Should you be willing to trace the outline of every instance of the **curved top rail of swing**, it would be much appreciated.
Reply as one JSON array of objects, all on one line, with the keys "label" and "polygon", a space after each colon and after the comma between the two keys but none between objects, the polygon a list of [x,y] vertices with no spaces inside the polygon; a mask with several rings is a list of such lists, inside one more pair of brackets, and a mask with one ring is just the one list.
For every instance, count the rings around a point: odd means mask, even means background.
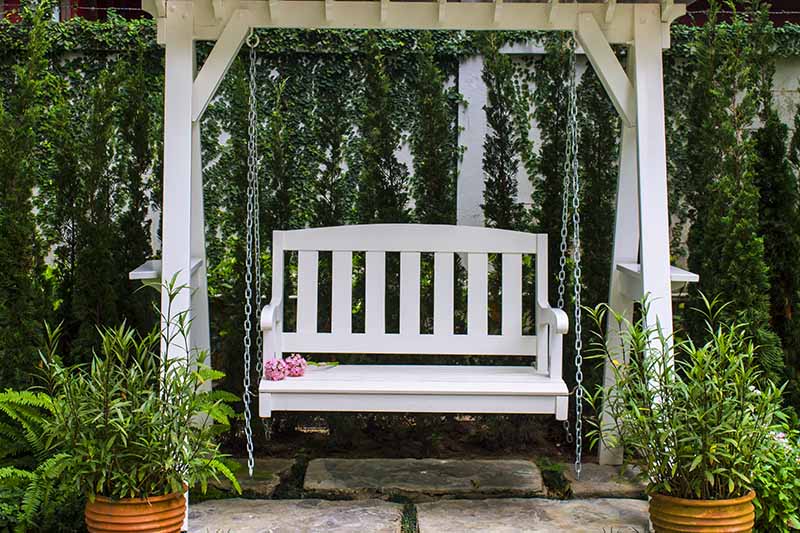
[{"label": "curved top rail of swing", "polygon": [[373,224],[369,225],[353,225],[295,230],[273,231],[273,246],[286,251],[304,251],[413,252],[430,253],[434,252],[535,254],[547,247],[547,235],[500,229],[470,226],[409,224]]}]

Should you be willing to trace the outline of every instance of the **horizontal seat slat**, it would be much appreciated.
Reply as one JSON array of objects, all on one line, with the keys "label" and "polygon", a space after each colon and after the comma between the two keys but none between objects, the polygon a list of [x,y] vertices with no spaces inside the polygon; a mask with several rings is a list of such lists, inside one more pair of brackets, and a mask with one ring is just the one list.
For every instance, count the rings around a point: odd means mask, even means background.
[{"label": "horizontal seat slat", "polygon": [[563,381],[550,379],[537,373],[534,367],[524,366],[415,365],[340,365],[330,366],[309,367],[303,379],[288,378],[280,381],[262,381],[260,391],[268,393],[335,393],[392,394],[517,395],[566,395],[568,391]]},{"label": "horizontal seat slat", "polygon": [[532,356],[537,354],[537,341],[535,336],[465,335],[440,335],[422,334],[412,335],[373,333],[355,334],[344,336],[325,333],[309,334],[282,332],[282,346],[284,352],[316,353],[422,354],[441,355]]}]

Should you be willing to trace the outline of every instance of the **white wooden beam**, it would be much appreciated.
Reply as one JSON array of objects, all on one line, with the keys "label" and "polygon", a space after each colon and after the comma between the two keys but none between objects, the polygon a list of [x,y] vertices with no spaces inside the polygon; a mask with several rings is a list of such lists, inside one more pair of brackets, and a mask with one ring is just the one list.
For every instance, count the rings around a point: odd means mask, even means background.
[{"label": "white wooden beam", "polygon": [[665,338],[672,338],[673,324],[670,280],[669,217],[667,183],[665,122],[661,24],[659,5],[637,4],[635,8],[633,76],[637,103],[637,122],[639,205],[639,224],[641,235],[641,262],[642,293],[649,296],[649,309],[645,319],[649,327],[660,327]]},{"label": "white wooden beam", "polygon": [[[637,132],[635,127],[623,126],[621,134],[613,248],[610,275],[609,306],[616,312],[621,314],[629,321],[633,321],[634,302],[627,297],[623,285],[622,273],[615,268],[618,263],[638,262],[640,236],[639,227],[638,165],[637,160]],[[622,336],[613,317],[609,316],[607,320],[606,341],[614,361],[625,362],[627,355],[627,346],[623,344]],[[608,447],[601,441],[599,448],[599,463],[606,465],[621,465],[623,461],[623,449],[619,447]],[[615,385],[615,375],[610,361],[606,361],[604,365],[603,387],[607,390]],[[602,407],[601,423],[604,430],[614,432],[609,429],[615,426],[615,422],[604,403]],[[628,66],[632,69],[634,51],[631,49],[628,54]]]},{"label": "white wooden beam", "polygon": [[498,24],[502,15],[503,0],[495,0],[494,4],[493,21],[496,24]]},{"label": "white wooden beam", "polygon": [[613,104],[626,126],[633,126],[636,122],[636,115],[635,92],[626,72],[622,67],[593,15],[589,14],[580,14],[578,21],[578,30],[576,34],[578,41],[589,59],[602,84],[611,98]]},{"label": "white wooden beam", "polygon": [[325,0],[325,18],[327,23],[333,22],[334,18],[334,0]]},{"label": "white wooden beam", "polygon": [[446,16],[447,0],[438,0],[438,19],[439,23],[444,23],[446,18]]},{"label": "white wooden beam", "polygon": [[215,19],[219,21],[224,20],[224,0],[211,0],[211,4]]},{"label": "white wooden beam", "polygon": [[609,24],[614,18],[616,12],[617,0],[606,0],[606,10],[604,19],[606,24]]},{"label": "white wooden beam", "polygon": [[556,10],[560,0],[548,0],[548,4],[547,19],[549,23],[553,24],[555,19]]},{"label": "white wooden beam", "polygon": [[390,0],[380,0],[380,11],[379,20],[381,26],[387,23],[389,19]]},{"label": "white wooden beam", "polygon": [[675,4],[674,0],[661,0],[660,4],[661,6],[661,23],[670,23],[676,18],[685,14],[686,8],[685,4]]},{"label": "white wooden beam", "polygon": [[239,51],[250,28],[248,20],[248,12],[244,10],[238,10],[232,15],[193,84],[192,101],[192,120],[196,122],[200,120],[223,78]]},{"label": "white wooden beam", "polygon": [[[177,286],[191,287],[191,271],[193,259],[191,253],[191,224],[192,170],[192,129],[191,98],[195,51],[192,33],[194,18],[194,6],[192,2],[171,1],[167,7],[165,26],[165,58],[163,198],[162,209],[162,259],[163,281],[168,282],[174,278]],[[169,322],[174,334],[175,321],[180,313],[189,313],[186,319],[191,320],[191,289],[181,290],[171,303],[167,289],[162,288],[161,306],[162,316],[162,330]],[[171,344],[167,352],[166,343],[162,341],[162,352],[165,357],[175,358],[188,357],[181,342]]]},{"label": "white wooden beam", "polygon": [[[512,2],[447,2],[445,18],[439,19],[440,4],[438,0],[427,2],[398,2],[397,6],[388,0],[335,0],[335,19],[326,18],[326,0],[224,0],[222,6],[225,21],[236,9],[246,9],[250,14],[251,27],[296,28],[387,29],[454,30],[532,30],[577,31],[578,15],[591,14],[599,21],[605,21],[608,5],[604,3],[566,3],[554,0],[550,3]],[[627,44],[633,40],[633,22],[634,4],[617,3],[611,22],[602,24],[601,28],[608,42],[614,44]],[[203,19],[195,24],[194,40],[217,40],[225,27],[208,14]],[[194,0],[200,4],[213,0]],[[669,31],[666,23],[660,31]],[[203,13],[211,13],[210,5]],[[658,10],[660,4],[651,4]]]}]

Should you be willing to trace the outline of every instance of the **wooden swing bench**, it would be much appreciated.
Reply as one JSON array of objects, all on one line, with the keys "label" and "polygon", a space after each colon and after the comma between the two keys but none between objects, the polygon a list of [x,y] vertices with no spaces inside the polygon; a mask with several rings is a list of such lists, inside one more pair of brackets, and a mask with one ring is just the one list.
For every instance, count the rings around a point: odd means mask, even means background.
[{"label": "wooden swing bench", "polygon": [[[562,339],[568,328],[567,314],[548,305],[547,235],[468,226],[380,224],[273,232],[272,301],[261,313],[265,360],[291,353],[358,354],[418,354],[458,356],[520,356],[528,365],[512,366],[442,365],[366,365],[310,366],[303,377],[274,381],[260,380],[260,416],[269,418],[273,411],[323,411],[554,414],[559,421],[567,418],[568,390],[562,378]],[[386,333],[386,253],[400,252],[400,333]],[[420,287],[421,253],[434,254],[434,287],[433,334],[420,332]],[[331,332],[318,332],[318,253],[332,252]],[[283,331],[284,255],[288,251],[298,255],[296,332]],[[501,334],[489,334],[488,321],[488,254],[502,254],[501,309]],[[352,332],[353,252],[365,252],[365,333]],[[535,255],[535,335],[523,335],[523,255]],[[467,269],[467,334],[454,333],[455,254],[460,255]]]}]

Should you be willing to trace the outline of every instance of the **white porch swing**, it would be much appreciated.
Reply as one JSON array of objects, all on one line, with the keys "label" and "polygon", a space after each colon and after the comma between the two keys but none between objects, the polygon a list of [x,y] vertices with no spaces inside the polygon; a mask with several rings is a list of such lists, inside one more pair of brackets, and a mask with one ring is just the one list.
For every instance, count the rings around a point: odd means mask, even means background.
[{"label": "white porch swing", "polygon": [[[569,392],[562,376],[562,338],[568,327],[564,298],[569,215],[572,211],[575,305],[576,321],[580,320],[580,273],[579,180],[577,150],[577,105],[575,71],[572,67],[567,100],[569,112],[565,159],[558,308],[551,308],[548,298],[547,236],[504,230],[464,226],[393,224],[347,226],[272,232],[272,302],[259,313],[263,340],[257,337],[257,353],[263,345],[263,360],[282,358],[284,353],[457,355],[488,356],[519,356],[523,363],[517,366],[389,365],[344,365],[333,367],[311,367],[303,378],[271,381],[262,378],[259,389],[259,416],[269,418],[273,411],[335,411],[551,414],[566,422]],[[250,425],[252,322],[260,306],[259,186],[256,147],[256,37],[252,31],[246,42],[249,47],[249,135],[244,366],[244,398],[248,452],[252,458],[252,438]],[[386,253],[400,253],[400,333],[385,332]],[[488,297],[489,253],[502,255],[502,321],[500,334],[488,334]],[[320,252],[332,253],[331,332],[318,332],[318,269]],[[433,332],[425,335],[420,328],[421,253],[434,255],[434,293]],[[298,252],[296,332],[283,329],[285,252]],[[535,276],[535,335],[523,335],[523,254],[534,254]],[[353,332],[353,252],[365,252],[365,332]],[[454,255],[460,254],[467,267],[467,334],[455,334]],[[581,385],[581,338],[576,336],[577,383]],[[571,63],[574,68],[574,44],[571,40]],[[537,356],[532,366],[525,357]],[[578,420],[582,401],[576,401]]]},{"label": "white porch swing", "polygon": [[[305,378],[259,384],[261,416],[282,410],[452,412],[463,413],[547,413],[566,420],[568,392],[561,375],[561,339],[567,328],[566,313],[547,304],[547,236],[472,227],[383,225],[283,231],[273,233],[273,299],[260,315],[264,357],[278,357],[287,352],[517,355],[536,356],[535,366],[341,366],[311,371]],[[219,83],[250,32],[254,27],[509,30],[572,31],[605,87],[623,122],[610,300],[613,308],[630,315],[636,297],[651,294],[647,322],[659,322],[666,335],[672,333],[671,283],[693,277],[670,266],[663,89],[661,53],[669,44],[669,24],[686,10],[672,0],[646,0],[591,2],[486,2],[362,0],[143,0],[143,7],[157,18],[159,42],[166,45],[163,231],[163,261],[138,277],[160,275],[192,287],[171,304],[174,313],[188,312],[193,324],[190,348],[209,349],[200,137],[200,120]],[[567,206],[572,207],[574,261],[580,266],[579,202],[573,115],[565,174],[565,208],[561,252],[567,253]],[[401,253],[400,334],[387,334],[384,329],[385,252]],[[333,252],[332,331],[324,334],[316,330],[318,252]],[[502,334],[487,334],[487,256],[490,252],[502,254]],[[282,330],[283,251],[298,251],[297,332]],[[521,255],[536,255],[536,336],[522,335]],[[434,333],[419,333],[420,253],[434,253]],[[352,252],[366,254],[366,333],[351,332]],[[453,254],[466,254],[468,281],[467,335],[453,333]],[[256,309],[248,309],[248,318],[260,308],[259,265],[250,261],[258,246],[257,187],[253,186],[248,199],[248,276],[254,286]],[[198,40],[217,40],[201,71],[196,71],[194,42]],[[627,45],[628,69],[619,64],[610,44]],[[619,450],[601,450],[601,463],[617,463],[621,458]],[[576,302],[580,303],[580,268],[575,269]],[[251,185],[255,183],[255,145],[251,147]],[[580,373],[580,332],[576,332],[577,367]],[[245,404],[255,392],[246,382]],[[563,270],[558,305],[563,308]],[[580,397],[575,404],[580,425]],[[581,449],[577,441],[578,470]],[[569,98],[574,101],[574,80]],[[244,353],[249,366],[249,345]]]}]

